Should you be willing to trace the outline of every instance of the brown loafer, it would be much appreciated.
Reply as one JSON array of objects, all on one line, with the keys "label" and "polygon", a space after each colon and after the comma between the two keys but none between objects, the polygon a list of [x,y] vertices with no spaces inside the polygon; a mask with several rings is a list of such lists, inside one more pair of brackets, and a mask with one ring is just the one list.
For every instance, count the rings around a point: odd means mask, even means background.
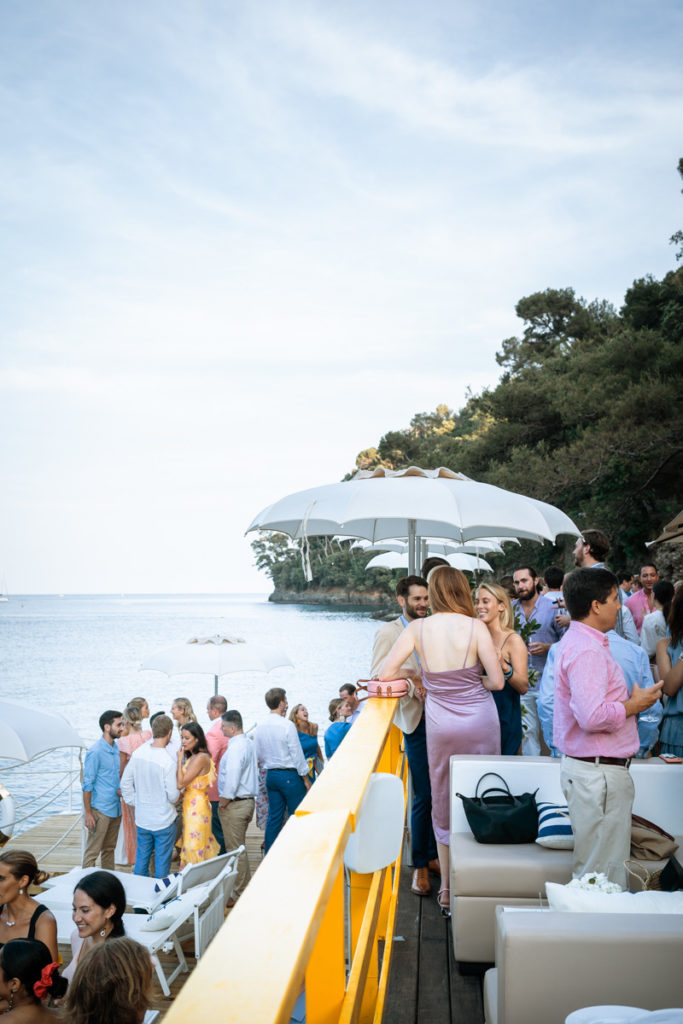
[{"label": "brown loafer", "polygon": [[425,896],[430,895],[431,891],[428,868],[422,867],[414,870],[412,878],[411,891],[420,896]]},{"label": "brown loafer", "polygon": [[429,871],[433,874],[439,876],[441,875],[441,871],[440,866],[438,859],[429,862],[428,867]]}]

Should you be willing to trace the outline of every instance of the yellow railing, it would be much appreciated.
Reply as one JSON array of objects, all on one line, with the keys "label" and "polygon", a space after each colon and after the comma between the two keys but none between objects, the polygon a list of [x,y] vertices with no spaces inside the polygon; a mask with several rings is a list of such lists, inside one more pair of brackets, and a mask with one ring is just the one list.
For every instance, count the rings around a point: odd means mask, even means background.
[{"label": "yellow railing", "polygon": [[169,1024],[288,1024],[297,997],[306,986],[306,1024],[380,1024],[388,981],[401,855],[395,864],[370,875],[350,873],[350,886],[346,899],[349,912],[351,961],[347,977],[343,849],[354,826],[371,774],[376,771],[400,774],[405,783],[405,765],[400,750],[400,733],[392,724],[395,700],[369,700],[342,745],[279,836],[231,914],[175,1000],[165,1019]]}]

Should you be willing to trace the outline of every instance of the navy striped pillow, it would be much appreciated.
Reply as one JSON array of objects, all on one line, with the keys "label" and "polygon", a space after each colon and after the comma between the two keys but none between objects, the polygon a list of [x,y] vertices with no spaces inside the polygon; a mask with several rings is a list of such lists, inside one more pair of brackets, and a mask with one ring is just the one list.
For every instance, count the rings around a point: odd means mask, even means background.
[{"label": "navy striped pillow", "polygon": [[539,830],[536,842],[546,848],[555,849],[571,850],[574,846],[574,839],[567,806],[558,805],[548,802],[537,802]]}]

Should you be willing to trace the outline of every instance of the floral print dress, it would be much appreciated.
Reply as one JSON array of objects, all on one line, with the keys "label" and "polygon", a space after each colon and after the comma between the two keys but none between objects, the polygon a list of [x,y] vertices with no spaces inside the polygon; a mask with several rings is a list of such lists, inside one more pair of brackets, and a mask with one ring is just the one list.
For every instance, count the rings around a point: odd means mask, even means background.
[{"label": "floral print dress", "polygon": [[198,863],[218,855],[219,848],[211,830],[211,808],[207,792],[216,778],[216,771],[212,760],[210,771],[203,775],[197,776],[184,790],[182,807],[183,811],[183,831],[180,855],[181,868],[190,863]]}]

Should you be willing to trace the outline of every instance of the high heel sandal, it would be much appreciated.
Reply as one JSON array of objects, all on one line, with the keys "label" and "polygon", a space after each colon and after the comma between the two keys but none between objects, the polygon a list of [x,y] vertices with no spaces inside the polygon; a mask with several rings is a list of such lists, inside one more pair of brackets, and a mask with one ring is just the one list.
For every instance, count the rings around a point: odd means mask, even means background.
[{"label": "high heel sandal", "polygon": [[447,918],[451,918],[450,901],[450,889],[446,887],[439,890],[437,900],[439,906],[443,917]]}]

